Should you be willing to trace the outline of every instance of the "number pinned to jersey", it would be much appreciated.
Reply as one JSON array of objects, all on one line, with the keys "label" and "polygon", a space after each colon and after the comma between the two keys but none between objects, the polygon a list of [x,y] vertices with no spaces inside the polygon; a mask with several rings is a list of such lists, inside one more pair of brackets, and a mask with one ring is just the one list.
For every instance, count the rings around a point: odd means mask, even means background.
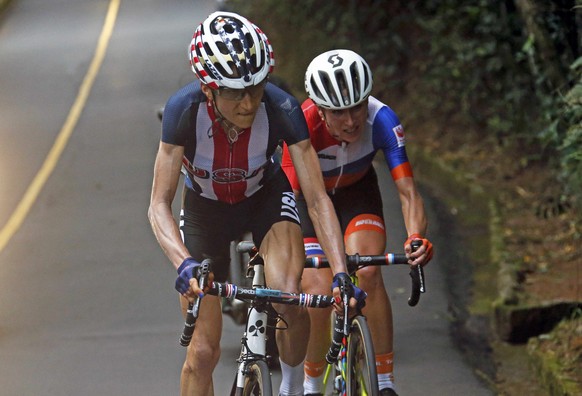
[{"label": "number pinned to jersey", "polygon": [[405,139],[404,130],[401,124],[392,129],[395,135],[397,141],[398,147],[404,147],[405,145]]}]

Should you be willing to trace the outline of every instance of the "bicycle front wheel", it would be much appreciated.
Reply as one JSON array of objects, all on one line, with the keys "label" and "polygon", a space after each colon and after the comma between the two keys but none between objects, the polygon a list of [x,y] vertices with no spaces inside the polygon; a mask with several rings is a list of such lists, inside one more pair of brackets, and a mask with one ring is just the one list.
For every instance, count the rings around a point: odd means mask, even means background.
[{"label": "bicycle front wheel", "polygon": [[243,389],[242,396],[272,396],[272,389],[270,373],[267,363],[261,360],[259,360],[252,363],[248,366]]},{"label": "bicycle front wheel", "polygon": [[365,317],[361,316],[356,316],[351,323],[350,333],[347,344],[347,373],[346,384],[348,396],[378,396],[379,392],[374,349],[370,331]]}]

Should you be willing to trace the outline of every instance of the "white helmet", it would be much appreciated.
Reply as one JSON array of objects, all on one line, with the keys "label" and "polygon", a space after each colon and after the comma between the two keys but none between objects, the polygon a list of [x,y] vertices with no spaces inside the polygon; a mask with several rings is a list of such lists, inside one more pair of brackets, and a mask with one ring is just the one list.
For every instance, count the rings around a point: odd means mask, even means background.
[{"label": "white helmet", "polygon": [[207,17],[197,28],[193,36],[189,49],[189,58],[192,69],[201,82],[215,89],[222,87],[241,89],[258,84],[265,79],[274,67],[274,54],[267,37],[260,29],[245,18],[235,13],[227,12],[215,12]]},{"label": "white helmet", "polygon": [[307,68],[305,79],[305,88],[308,95],[318,106],[329,109],[339,110],[352,107],[366,100],[372,90],[372,73],[366,61],[359,55],[351,50],[340,49],[325,52],[314,58]]}]

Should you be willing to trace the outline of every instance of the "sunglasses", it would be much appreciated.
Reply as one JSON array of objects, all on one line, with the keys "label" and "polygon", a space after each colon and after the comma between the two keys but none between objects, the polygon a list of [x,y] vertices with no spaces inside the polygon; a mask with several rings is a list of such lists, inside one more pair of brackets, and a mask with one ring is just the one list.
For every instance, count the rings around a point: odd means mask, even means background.
[{"label": "sunglasses", "polygon": [[259,84],[242,89],[236,89],[225,87],[221,87],[215,91],[217,96],[219,96],[227,100],[234,101],[242,101],[247,93],[251,98],[255,99],[259,97],[262,97],[263,91],[267,81],[266,79],[259,83]]}]

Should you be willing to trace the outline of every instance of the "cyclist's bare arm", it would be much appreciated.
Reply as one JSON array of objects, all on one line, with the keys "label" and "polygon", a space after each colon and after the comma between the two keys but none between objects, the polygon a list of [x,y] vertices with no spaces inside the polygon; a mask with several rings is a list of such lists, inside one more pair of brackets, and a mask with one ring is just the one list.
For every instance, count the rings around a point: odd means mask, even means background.
[{"label": "cyclist's bare arm", "polygon": [[[417,234],[426,235],[427,227],[427,221],[422,198],[417,189],[413,178],[409,177],[404,177],[396,180],[395,182],[400,198],[405,225],[408,235]],[[427,262],[427,251],[423,245],[415,252],[410,252],[411,257],[414,259],[413,265],[424,264]]]},{"label": "cyclist's bare arm", "polygon": [[[178,226],[173,216],[172,209],[172,202],[176,193],[179,182],[182,159],[184,152],[184,147],[160,142],[160,144],[155,163],[153,181],[148,217],[154,233],[161,247],[175,268],[177,269],[184,260],[190,255],[181,238]],[[201,290],[191,290],[193,296],[199,294]]]},{"label": "cyclist's bare arm", "polygon": [[319,241],[329,261],[333,273],[346,272],[345,253],[343,238],[337,217],[332,203],[325,190],[323,179],[317,155],[311,144],[309,139],[307,139],[289,146],[289,151],[301,188],[303,194],[307,203],[309,214],[311,218]]}]

